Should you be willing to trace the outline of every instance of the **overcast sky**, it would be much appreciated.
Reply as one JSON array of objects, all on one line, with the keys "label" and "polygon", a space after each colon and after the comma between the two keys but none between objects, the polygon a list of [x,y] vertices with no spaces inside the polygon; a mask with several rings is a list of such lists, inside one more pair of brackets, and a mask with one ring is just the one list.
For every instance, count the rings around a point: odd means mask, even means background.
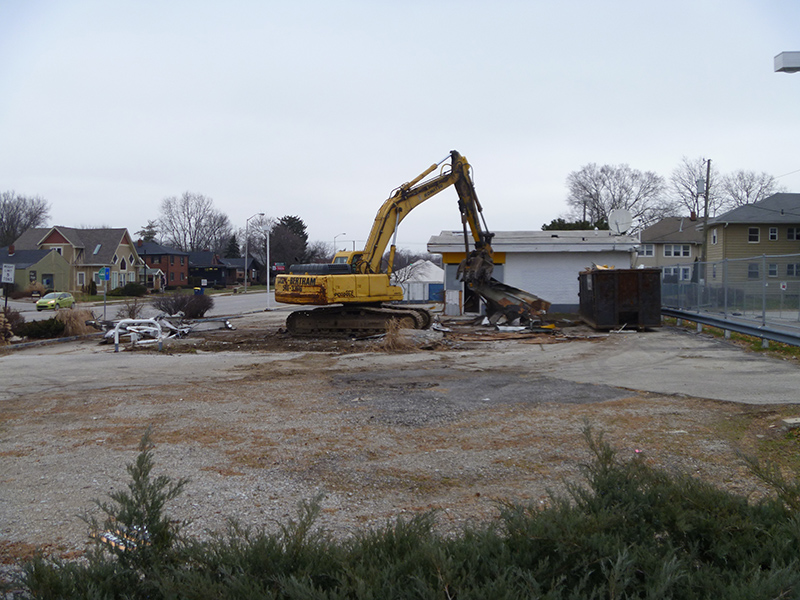
[{"label": "overcast sky", "polygon": [[[379,206],[391,191],[455,149],[468,157],[490,231],[535,230],[566,212],[566,176],[589,163],[622,164],[668,176],[684,156],[710,158],[721,173],[742,169],[771,173],[790,191],[800,192],[798,113],[800,75],[773,73],[773,57],[782,51],[800,50],[800,2],[760,0],[450,1],[174,0],[1,0],[0,5],[0,190],[46,198],[54,225],[127,227],[133,233],[158,215],[161,199],[188,191],[205,195],[239,227],[254,213],[300,216],[308,226],[309,240],[364,242]],[[400,227],[399,245],[422,252],[431,234],[460,227],[455,191],[450,189],[417,208]]]}]

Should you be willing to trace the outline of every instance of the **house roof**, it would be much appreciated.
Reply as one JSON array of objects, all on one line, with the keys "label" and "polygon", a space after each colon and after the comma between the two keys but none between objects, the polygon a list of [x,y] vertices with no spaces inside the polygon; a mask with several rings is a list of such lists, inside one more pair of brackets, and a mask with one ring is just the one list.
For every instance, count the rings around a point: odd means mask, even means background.
[{"label": "house roof", "polygon": [[[244,270],[245,266],[245,258],[220,258],[221,262],[226,266],[231,268],[235,268]],[[252,269],[254,262],[257,266],[259,264],[253,256],[248,256],[248,264]]]},{"label": "house roof", "polygon": [[[396,272],[396,277],[405,282],[442,282],[444,279],[444,270],[429,260],[424,259],[420,259],[401,269]],[[406,277],[406,272],[409,275]]]},{"label": "house roof", "polygon": [[743,205],[709,220],[709,224],[731,223],[740,224],[800,224],[800,193],[777,193],[757,203]]},{"label": "house roof", "polygon": [[197,251],[188,253],[189,259],[189,266],[196,267],[225,266],[213,251]]},{"label": "house roof", "polygon": [[642,243],[689,243],[702,244],[703,236],[701,229],[698,228],[699,222],[686,217],[668,217],[641,231],[641,239]]},{"label": "house roof", "polygon": [[[496,232],[491,246],[495,252],[600,252],[613,251],[630,252],[640,244],[635,236],[618,235],[610,231],[596,230],[559,230],[557,231],[534,231]],[[464,253],[464,235],[462,231],[443,231],[437,236],[431,236],[427,246],[428,251],[434,253],[455,252]]]},{"label": "house roof", "polygon": [[22,269],[27,268],[39,262],[51,252],[56,251],[51,249],[18,250],[18,248],[13,255],[9,255],[9,248],[0,248],[0,263],[10,264],[14,264],[16,269]]},{"label": "house roof", "polygon": [[[125,242],[128,235],[127,229],[123,228],[97,229],[79,229],[60,226],[56,226],[48,228],[32,228],[23,233],[14,243],[15,247],[21,250],[29,250],[38,249],[52,233],[57,233],[64,237],[73,247],[84,250],[82,264],[89,265],[107,265],[113,263],[113,258],[119,245]],[[134,249],[134,254],[138,254]]]},{"label": "house roof", "polygon": [[142,255],[165,255],[188,256],[189,253],[170,247],[159,244],[155,242],[148,242],[140,241],[136,243],[137,254]]}]

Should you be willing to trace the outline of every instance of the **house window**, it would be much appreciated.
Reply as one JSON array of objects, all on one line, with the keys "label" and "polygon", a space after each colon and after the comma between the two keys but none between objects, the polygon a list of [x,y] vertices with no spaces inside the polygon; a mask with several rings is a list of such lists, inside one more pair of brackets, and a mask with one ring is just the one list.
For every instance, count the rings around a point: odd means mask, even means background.
[{"label": "house window", "polygon": [[174,272],[170,272],[170,281],[174,281],[175,279],[175,274]]},{"label": "house window", "polygon": [[174,256],[171,255],[170,258],[170,265],[174,265]]},{"label": "house window", "polygon": [[778,239],[778,228],[776,227],[770,227],[769,230],[769,240],[772,241],[777,241]]},{"label": "house window", "polygon": [[63,248],[61,247],[55,247],[53,248],[59,255],[63,255]]},{"label": "house window", "polygon": [[130,264],[134,263],[134,258],[132,254],[130,254],[128,260]]},{"label": "house window", "polygon": [[114,254],[113,258],[113,262],[115,265],[118,261],[119,260],[117,254]]},{"label": "house window", "polygon": [[750,227],[748,230],[748,243],[758,243],[760,240],[760,228],[756,227]]},{"label": "house window", "polygon": [[712,279],[716,279],[717,275],[717,266],[718,265],[714,264],[712,266]]},{"label": "house window", "polygon": [[677,245],[665,244],[664,249],[664,257],[691,257],[691,249],[689,244],[681,245]]},{"label": "house window", "polygon": [[760,278],[759,271],[759,263],[748,263],[748,279],[756,279]]},{"label": "house window", "polygon": [[667,278],[673,278],[673,282],[678,281],[687,281],[691,279],[691,267],[663,267],[663,277],[666,281]]},{"label": "house window", "polygon": [[127,270],[127,267],[125,259],[123,258],[120,263],[120,270]]},{"label": "house window", "polygon": [[718,243],[717,228],[713,228],[711,232],[711,241],[712,245],[716,245]]},{"label": "house window", "polygon": [[186,257],[182,256],[180,258],[180,264],[182,267],[185,263],[185,258]]},{"label": "house window", "polygon": [[185,279],[185,274],[186,273],[182,272],[181,271],[180,276],[181,281],[184,281]]},{"label": "house window", "polygon": [[641,249],[641,255],[645,257],[653,257],[654,255],[654,244],[644,244]]},{"label": "house window", "polygon": [[787,230],[787,239],[791,241],[800,241],[800,228],[796,227],[789,227]]},{"label": "house window", "polygon": [[78,272],[77,275],[77,285],[81,287],[85,285],[85,273],[83,272]]},{"label": "house window", "polygon": [[795,277],[800,276],[800,264],[787,264],[787,277]]},{"label": "house window", "polygon": [[161,255],[156,255],[152,257],[152,264],[160,264]]},{"label": "house window", "polygon": [[777,277],[778,275],[778,265],[776,264],[769,264],[768,267],[768,276],[771,277]]}]

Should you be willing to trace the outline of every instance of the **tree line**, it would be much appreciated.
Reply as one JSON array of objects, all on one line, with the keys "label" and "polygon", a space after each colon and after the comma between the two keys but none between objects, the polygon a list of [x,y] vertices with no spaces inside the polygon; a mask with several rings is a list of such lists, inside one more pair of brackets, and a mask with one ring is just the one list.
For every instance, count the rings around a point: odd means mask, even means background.
[{"label": "tree line", "polygon": [[771,174],[739,170],[722,175],[710,159],[683,157],[681,162],[672,172],[669,178],[665,178],[652,171],[641,171],[631,168],[628,164],[612,165],[588,164],[568,175],[566,181],[568,192],[566,201],[568,209],[564,215],[542,226],[543,230],[608,228],[608,215],[617,208],[629,211],[637,228],[644,228],[666,217],[679,216],[712,217],[742,205],[758,202],[775,193],[786,191]]},{"label": "tree line", "polygon": [[[613,165],[588,164],[567,175],[566,213],[541,227],[546,230],[608,228],[608,214],[615,209],[625,209],[631,213],[637,228],[644,228],[667,216],[696,216],[701,219],[707,211],[710,217],[735,207],[760,201],[772,194],[787,190],[769,173],[741,170],[721,174],[711,160],[684,158],[667,179],[651,171],[640,171],[627,164]],[[209,250],[227,258],[243,257],[245,245],[249,254],[265,265],[268,241],[270,262],[290,264],[329,261],[332,255],[330,244],[323,242],[309,242],[307,228],[300,216],[286,214],[278,219],[260,215],[248,220],[248,227],[235,229],[227,215],[215,207],[212,199],[204,194],[188,192],[161,200],[159,216],[134,233],[146,241],[155,241],[186,252]],[[49,204],[44,198],[5,191],[0,194],[0,247],[10,246],[26,229],[44,226],[49,218]],[[408,253],[395,262],[396,270],[421,257],[430,257]]]}]

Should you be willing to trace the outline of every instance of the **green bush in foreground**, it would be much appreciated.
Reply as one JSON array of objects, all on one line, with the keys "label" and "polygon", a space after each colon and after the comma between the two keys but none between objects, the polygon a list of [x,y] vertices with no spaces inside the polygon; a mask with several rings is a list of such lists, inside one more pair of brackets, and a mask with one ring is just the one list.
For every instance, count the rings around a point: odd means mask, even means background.
[{"label": "green bush in foreground", "polygon": [[434,513],[390,523],[380,530],[363,532],[348,541],[336,540],[313,525],[319,510],[318,500],[302,504],[297,518],[273,532],[244,529],[232,523],[227,532],[205,542],[180,539],[162,513],[166,501],[179,493],[182,482],[175,484],[164,478],[150,479],[150,457],[137,459],[130,495],[114,498],[125,511],[104,510],[129,527],[146,525],[148,532],[165,531],[161,541],[119,553],[104,544],[83,564],[36,559],[25,566],[23,585],[33,598],[381,598],[482,599],[681,598],[795,598],[800,596],[800,520],[797,512],[800,484],[783,479],[778,470],[753,464],[754,471],[777,489],[776,497],[752,502],[687,476],[674,476],[649,466],[642,460],[620,461],[611,447],[587,430],[586,437],[595,459],[586,468],[586,485],[570,487],[568,497],[553,498],[550,508],[506,504],[496,522],[466,529],[453,538],[434,533]]},{"label": "green bush in foreground", "polygon": [[36,321],[24,322],[19,327],[19,335],[29,338],[36,339],[48,339],[61,337],[64,333],[66,326],[64,322],[54,317]]}]

